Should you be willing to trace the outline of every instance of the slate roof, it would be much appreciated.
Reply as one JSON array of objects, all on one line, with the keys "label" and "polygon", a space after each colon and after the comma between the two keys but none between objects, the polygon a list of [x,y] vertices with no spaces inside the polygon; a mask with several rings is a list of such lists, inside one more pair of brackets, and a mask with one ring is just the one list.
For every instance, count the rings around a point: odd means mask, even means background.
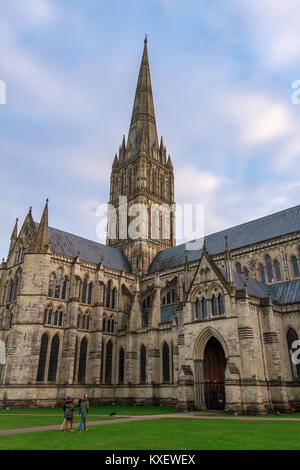
[{"label": "slate roof", "polygon": [[272,287],[272,291],[277,300],[278,304],[286,304],[296,302],[300,302],[300,279],[296,280],[288,281],[273,285]]},{"label": "slate roof", "polygon": [[[227,229],[204,237],[205,238],[208,252],[212,255],[222,253],[225,249],[225,235],[228,236],[229,245],[232,250],[280,236],[295,232],[300,230],[300,205],[236,226]],[[168,269],[183,264],[185,260],[185,254],[186,244],[182,244],[159,252],[156,256],[149,268],[149,273],[153,273],[155,270],[156,261],[158,261],[159,270]],[[202,249],[188,251],[188,257],[189,261],[194,261],[200,259],[202,254]]]},{"label": "slate roof", "polygon": [[[300,279],[290,281],[286,281],[279,283],[271,285],[266,284],[247,277],[243,274],[235,272],[233,274],[235,287],[239,290],[244,288],[244,284],[246,283],[249,294],[258,298],[266,298],[269,292],[271,299],[281,305],[296,302],[300,302]],[[226,278],[226,273],[224,268],[221,268],[222,273]]]},{"label": "slate roof", "polygon": [[[102,262],[105,267],[131,272],[130,266],[123,252],[111,247],[65,232],[55,228],[49,227],[49,237],[52,251],[58,254],[75,257],[80,253],[80,259],[93,263],[98,263]],[[39,224],[35,222],[36,228],[38,228]]]}]

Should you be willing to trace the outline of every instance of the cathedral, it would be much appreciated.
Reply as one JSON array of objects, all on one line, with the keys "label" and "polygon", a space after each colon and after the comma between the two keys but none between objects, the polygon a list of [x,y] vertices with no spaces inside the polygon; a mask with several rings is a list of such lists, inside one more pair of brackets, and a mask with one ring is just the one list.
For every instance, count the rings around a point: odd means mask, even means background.
[{"label": "cathedral", "polygon": [[[295,207],[206,236],[200,249],[188,250],[186,244],[176,245],[175,212],[171,212],[167,220],[167,236],[163,236],[161,217],[149,221],[146,237],[131,237],[120,223],[122,217],[131,220],[130,208],[139,203],[147,208],[175,205],[173,164],[162,138],[158,139],[148,59],[147,43],[145,39],[128,138],[124,138],[112,163],[109,203],[116,216],[108,216],[108,227],[114,226],[116,236],[107,238],[106,246],[49,226],[47,200],[41,219],[34,221],[31,207],[20,228],[17,220],[11,236],[9,253],[0,266],[0,341],[3,352],[0,367],[0,407],[31,407],[60,405],[67,395],[78,398],[87,392],[91,404],[111,403],[173,406],[180,410],[222,410],[237,414],[263,414],[300,409],[300,366],[295,359],[296,344],[300,333],[300,205]],[[158,224],[158,236],[152,237],[154,223]],[[128,215],[121,203],[126,196]]]}]

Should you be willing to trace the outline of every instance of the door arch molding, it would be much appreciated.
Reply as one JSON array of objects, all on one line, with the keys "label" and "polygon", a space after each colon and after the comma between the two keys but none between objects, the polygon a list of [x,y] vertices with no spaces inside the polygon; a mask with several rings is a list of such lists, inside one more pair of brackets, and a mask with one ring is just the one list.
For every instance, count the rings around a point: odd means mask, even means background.
[{"label": "door arch molding", "polygon": [[224,351],[226,362],[229,357],[229,351],[226,343],[222,335],[216,330],[210,327],[207,327],[200,333],[195,342],[193,352],[193,356],[194,360],[202,360],[203,362],[204,356],[205,348],[209,340],[213,337],[218,340],[222,347]]}]

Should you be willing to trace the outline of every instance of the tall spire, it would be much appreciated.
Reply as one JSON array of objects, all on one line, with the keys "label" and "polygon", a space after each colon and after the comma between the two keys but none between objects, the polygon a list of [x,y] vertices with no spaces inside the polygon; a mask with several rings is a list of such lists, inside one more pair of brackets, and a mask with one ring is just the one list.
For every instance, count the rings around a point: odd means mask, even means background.
[{"label": "tall spire", "polygon": [[50,245],[49,241],[48,222],[48,200],[47,198],[46,203],[41,219],[37,233],[35,243],[33,248],[34,252],[43,253],[49,252],[48,251],[48,249]]},{"label": "tall spire", "polygon": [[154,146],[159,149],[153,100],[147,46],[147,35],[144,41],[144,47],[136,91],[131,121],[128,138],[127,147],[128,151],[133,157],[141,151],[147,152],[149,154]]}]

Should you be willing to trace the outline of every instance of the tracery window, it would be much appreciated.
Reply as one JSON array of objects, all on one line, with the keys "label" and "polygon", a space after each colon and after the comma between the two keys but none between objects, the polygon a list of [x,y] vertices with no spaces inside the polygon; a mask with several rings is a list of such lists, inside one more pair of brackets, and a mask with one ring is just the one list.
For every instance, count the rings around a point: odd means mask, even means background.
[{"label": "tracery window", "polygon": [[266,283],[265,269],[264,268],[263,264],[259,264],[259,269],[261,281],[264,283]]},{"label": "tracery window", "polygon": [[121,346],[119,353],[119,383],[123,383],[124,381],[124,374],[125,356],[124,350]]},{"label": "tracery window", "polygon": [[294,352],[300,347],[296,344],[292,344],[299,339],[297,333],[291,327],[288,331],[286,336],[289,353],[292,374],[294,379],[299,379],[300,377],[300,364],[295,364],[295,361],[293,360],[293,356]]},{"label": "tracery window", "polygon": [[92,282],[89,283],[88,292],[88,304],[90,305],[92,302],[92,296],[93,286]]},{"label": "tracery window", "polygon": [[53,297],[53,293],[54,287],[55,278],[54,274],[51,274],[50,277],[49,282],[48,297]]},{"label": "tracery window", "polygon": [[267,254],[265,259],[266,261],[267,272],[268,282],[271,283],[274,281],[274,277],[273,270],[272,260],[270,256],[268,255]]},{"label": "tracery window", "polygon": [[86,303],[87,291],[88,280],[88,276],[86,275],[85,275],[82,286],[82,295],[81,297],[82,303]]},{"label": "tracery window", "polygon": [[281,269],[280,264],[278,260],[275,260],[274,265],[275,271],[276,281],[280,281],[282,280]]},{"label": "tracery window", "polygon": [[241,264],[242,263],[238,262],[236,264],[236,272],[240,274],[242,274],[242,269]]},{"label": "tracery window", "polygon": [[144,345],[142,345],[140,351],[140,383],[146,383],[146,364],[147,360],[146,359],[146,349]]},{"label": "tracery window", "polygon": [[57,370],[58,358],[60,341],[57,333],[52,339],[51,346],[49,363],[48,376],[48,382],[55,382],[56,380]]},{"label": "tracery window", "polygon": [[163,355],[162,353],[163,359],[163,382],[169,382],[170,380],[170,353],[168,344],[165,342],[164,341],[163,350]]},{"label": "tracery window", "polygon": [[57,273],[55,289],[55,298],[60,298],[60,292],[62,276],[62,268],[58,269]]},{"label": "tracery window", "polygon": [[86,369],[87,353],[87,339],[84,337],[81,341],[79,359],[78,378],[78,382],[84,384],[85,382]]},{"label": "tracery window", "polygon": [[105,377],[105,383],[107,384],[111,384],[112,382],[112,355],[113,349],[111,340],[109,340],[106,347],[106,358]]},{"label": "tracery window", "polygon": [[294,256],[291,258],[291,262],[293,267],[294,277],[300,277],[299,264],[296,256]]},{"label": "tracery window", "polygon": [[37,375],[37,381],[40,382],[44,381],[45,373],[45,369],[47,356],[48,346],[48,336],[46,333],[42,335],[41,342],[39,359]]}]

